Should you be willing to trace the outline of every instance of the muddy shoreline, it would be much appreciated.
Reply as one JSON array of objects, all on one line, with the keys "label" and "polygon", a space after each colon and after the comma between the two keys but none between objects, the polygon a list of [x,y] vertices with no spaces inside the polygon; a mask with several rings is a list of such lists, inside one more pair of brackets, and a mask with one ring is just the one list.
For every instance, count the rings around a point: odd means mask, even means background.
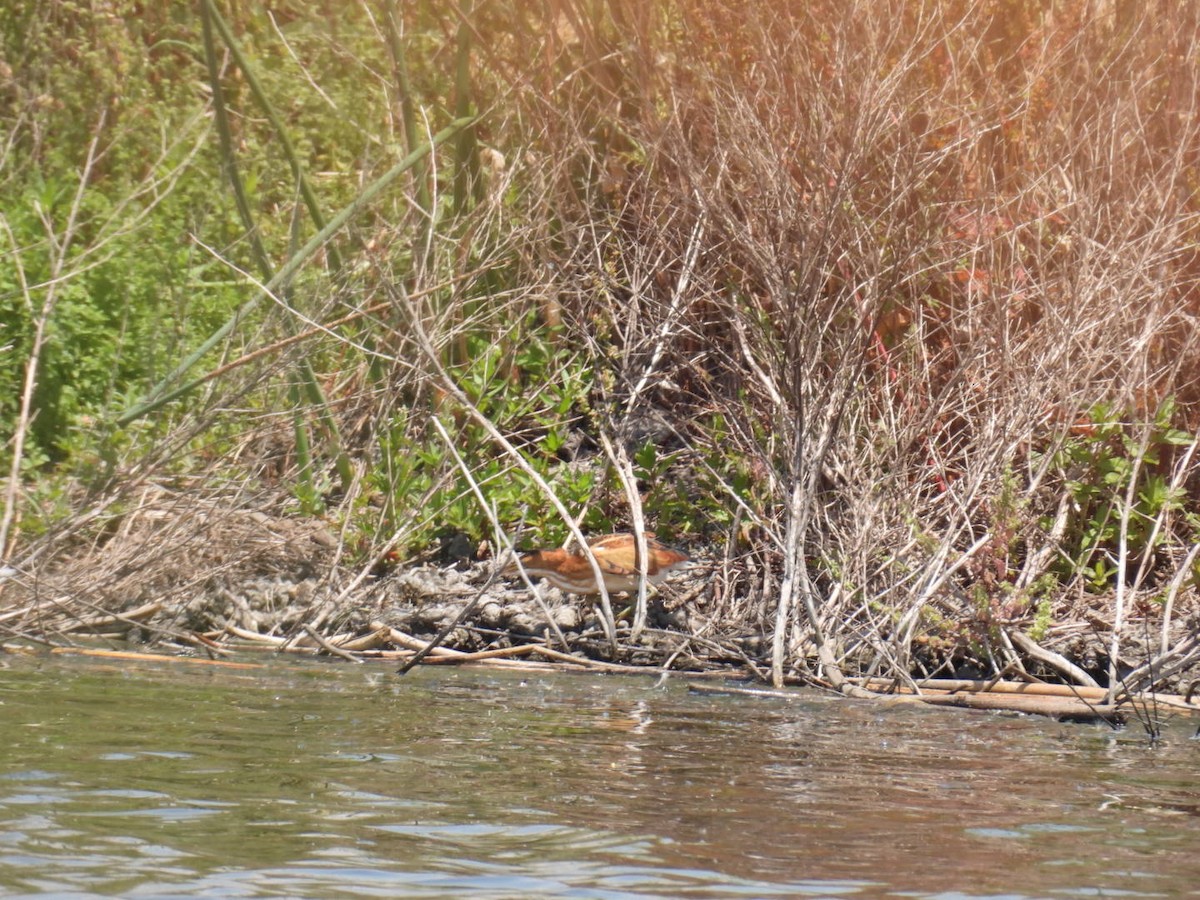
[{"label": "muddy shoreline", "polygon": [[[616,649],[603,632],[595,601],[540,584],[538,594],[497,576],[494,560],[446,559],[445,546],[420,563],[393,564],[386,550],[356,568],[346,564],[345,541],[320,520],[271,517],[259,512],[230,510],[163,493],[124,516],[86,544],[76,539],[72,551],[45,556],[40,564],[14,567],[0,582],[0,642],[10,648],[89,646],[218,656],[227,649],[248,646],[356,658],[375,655],[402,661],[421,651],[434,663],[503,659],[552,665],[582,665],[614,671],[651,669],[727,675],[762,683],[770,680],[771,622],[729,615],[731,605],[718,596],[720,580],[703,553],[692,550],[700,566],[672,578],[648,599],[647,627],[634,636],[627,596],[615,595]],[[882,675],[892,680],[885,693],[909,688],[919,679],[997,680],[1105,686],[1113,626],[1100,601],[1086,603],[1062,604],[1072,615],[1057,618],[1037,634],[1032,619],[972,624],[970,630],[925,630],[912,644],[907,671],[880,669],[889,649],[835,634],[831,642],[839,672],[849,682]],[[1140,604],[1123,627],[1118,670],[1130,690],[1189,694],[1200,676],[1196,599],[1184,595],[1164,640],[1155,604]],[[848,690],[829,675],[815,646],[801,644],[789,658],[800,660],[785,672],[787,683]]]},{"label": "muddy shoreline", "polygon": [[[647,627],[634,639],[630,622],[630,600],[616,595],[618,653],[614,655],[602,629],[595,602],[542,584],[537,597],[524,587],[493,577],[490,561],[467,566],[430,564],[399,568],[363,578],[361,574],[339,568],[320,576],[282,573],[216,573],[201,586],[195,574],[179,581],[196,589],[187,599],[179,596],[180,584],[156,597],[147,589],[121,599],[78,591],[70,599],[61,590],[64,574],[28,579],[18,575],[7,580],[0,631],[4,643],[43,643],[58,646],[106,641],[115,647],[173,647],[193,652],[252,644],[317,653],[383,653],[399,659],[433,640],[461,617],[441,641],[431,663],[462,654],[476,655],[536,645],[583,662],[694,672],[719,672],[767,681],[771,638],[766,631],[724,629],[704,613],[704,574],[674,580],[649,599]],[[1103,681],[1112,635],[1096,620],[1053,623],[1035,646]],[[929,653],[915,656],[912,678],[986,679],[992,675],[971,652],[937,653],[942,644],[929,640]],[[1158,653],[1159,621],[1143,618],[1130,620],[1121,647],[1121,673],[1135,673]],[[1200,676],[1200,663],[1193,661],[1153,683],[1157,690],[1185,694]],[[1032,654],[1021,654],[1029,679],[1063,683],[1063,672]],[[788,682],[828,685],[815,670],[796,669]],[[1171,636],[1172,645],[1187,645],[1189,623],[1179,620]],[[844,663],[850,675],[869,675]],[[52,604],[45,602],[49,591],[58,595]],[[1027,676],[1007,671],[1007,678]]]}]

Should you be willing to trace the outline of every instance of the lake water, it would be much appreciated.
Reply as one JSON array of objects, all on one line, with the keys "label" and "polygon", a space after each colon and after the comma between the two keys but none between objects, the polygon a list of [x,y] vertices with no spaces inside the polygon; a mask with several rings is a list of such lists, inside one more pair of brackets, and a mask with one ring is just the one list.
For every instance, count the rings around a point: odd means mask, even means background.
[{"label": "lake water", "polygon": [[1163,741],[1152,747],[1137,726],[1121,731],[1004,715],[854,702],[811,693],[798,702],[691,694],[680,680],[426,668],[398,678],[389,666],[273,660],[245,671],[183,663],[111,663],[77,658],[0,656],[0,896],[572,898],[809,897],[999,898],[1200,897],[1200,748],[1194,720],[1168,720]]}]

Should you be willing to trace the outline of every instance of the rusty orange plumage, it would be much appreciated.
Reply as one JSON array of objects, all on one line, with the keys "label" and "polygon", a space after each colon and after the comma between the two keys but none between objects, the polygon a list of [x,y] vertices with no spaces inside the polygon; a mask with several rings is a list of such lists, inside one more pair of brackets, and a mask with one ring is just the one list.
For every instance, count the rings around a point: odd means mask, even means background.
[{"label": "rusty orange plumage", "polygon": [[[520,554],[520,563],[531,578],[543,578],[564,592],[580,594],[598,594],[599,590],[590,561],[585,552],[551,549]],[[618,533],[590,539],[587,544],[602,574],[605,587],[609,592],[631,592],[638,590],[639,564],[636,538],[630,533]],[[652,532],[645,532],[648,556],[646,568],[647,582],[657,585],[672,573],[690,567],[693,563],[687,555],[658,541]],[[514,560],[502,572],[507,576],[519,575],[518,563]]]}]

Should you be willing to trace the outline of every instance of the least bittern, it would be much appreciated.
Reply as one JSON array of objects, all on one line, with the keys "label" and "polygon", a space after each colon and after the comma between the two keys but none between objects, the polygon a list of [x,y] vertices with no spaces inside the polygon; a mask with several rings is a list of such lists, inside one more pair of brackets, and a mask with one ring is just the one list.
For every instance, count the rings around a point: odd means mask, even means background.
[{"label": "least bittern", "polygon": [[[564,592],[579,594],[596,594],[600,592],[592,566],[585,552],[550,549],[520,554],[520,564],[531,578],[541,577]],[[637,590],[640,571],[637,542],[633,534],[619,532],[589,540],[588,547],[595,558],[607,592],[633,592]],[[648,555],[645,576],[649,584],[658,584],[673,572],[688,568],[693,564],[687,555],[656,540],[653,532],[645,532]],[[514,561],[503,570],[505,577],[519,574],[518,562]]]}]

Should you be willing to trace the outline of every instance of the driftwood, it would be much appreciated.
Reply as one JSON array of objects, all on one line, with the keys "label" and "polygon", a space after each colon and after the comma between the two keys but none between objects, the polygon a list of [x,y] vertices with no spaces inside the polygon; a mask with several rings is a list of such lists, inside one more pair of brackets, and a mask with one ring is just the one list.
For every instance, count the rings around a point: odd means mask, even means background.
[{"label": "driftwood", "polygon": [[330,654],[354,663],[360,664],[364,661],[361,658],[346,650],[332,640],[324,638],[320,633],[307,624],[303,626],[304,632],[323,649]]},{"label": "driftwood", "polygon": [[[1114,703],[1105,703],[1106,689],[1006,681],[976,681],[949,679],[930,679],[916,683],[915,688],[882,678],[846,679],[855,685],[854,697],[865,697],[895,703],[913,703],[987,710],[1002,710],[1076,720],[1115,721],[1129,711],[1148,715],[1178,712],[1200,713],[1200,704],[1190,703],[1179,695],[1142,694],[1122,698]],[[795,700],[803,699],[809,695],[797,690],[755,688],[751,687],[690,685],[691,691],[707,694],[727,694]]]},{"label": "driftwood", "polygon": [[1096,701],[1103,700],[1107,692],[1105,688],[1003,680],[935,679],[928,679],[912,682],[910,686],[903,686],[898,682],[888,678],[871,678],[853,679],[865,688],[878,693],[890,693],[898,691],[913,694],[912,685],[922,692],[938,693],[959,692],[985,693],[990,692],[1000,694],[1083,698]]},{"label": "driftwood", "polygon": [[1098,689],[1098,683],[1086,672],[1059,654],[1044,648],[1019,629],[1008,630],[1008,636],[1014,646],[1030,658],[1040,662],[1076,684]]},{"label": "driftwood", "polygon": [[[1110,721],[1119,715],[1117,706],[1062,697],[1031,695],[1014,695],[989,692],[933,693],[871,693],[860,687],[852,696],[859,698],[870,697],[875,700],[898,704],[925,704],[989,710],[1003,710],[1061,718]],[[688,690],[708,695],[728,694],[790,700],[803,700],[809,695],[799,690],[767,689],[725,686],[690,685]]]},{"label": "driftwood", "polygon": [[80,619],[64,628],[62,632],[92,632],[99,633],[111,631],[121,631],[123,625],[125,630],[141,625],[142,621],[149,618],[160,611],[164,607],[161,601],[155,601],[123,613],[115,613]]},{"label": "driftwood", "polygon": [[1191,703],[1179,695],[1149,693],[1121,696],[1114,703],[1106,703],[1107,689],[1094,687],[1006,681],[982,681],[951,679],[928,679],[914,683],[916,688],[901,686],[890,680],[875,678],[858,680],[867,689],[880,692],[896,691],[900,695],[915,696],[930,704],[964,706],[983,709],[1007,709],[1053,716],[1106,718],[1121,712],[1133,710],[1144,713],[1185,712],[1200,713],[1200,704]]},{"label": "driftwood", "polygon": [[236,626],[229,622],[225,629],[228,633],[243,640],[259,644],[266,644],[274,648],[282,649],[289,642],[286,638],[269,635]]},{"label": "driftwood", "polygon": [[241,669],[258,669],[265,668],[263,664],[180,656],[176,655],[109,650],[97,648],[63,647],[52,648],[51,653],[57,655],[74,655],[130,661],[173,662]]}]

